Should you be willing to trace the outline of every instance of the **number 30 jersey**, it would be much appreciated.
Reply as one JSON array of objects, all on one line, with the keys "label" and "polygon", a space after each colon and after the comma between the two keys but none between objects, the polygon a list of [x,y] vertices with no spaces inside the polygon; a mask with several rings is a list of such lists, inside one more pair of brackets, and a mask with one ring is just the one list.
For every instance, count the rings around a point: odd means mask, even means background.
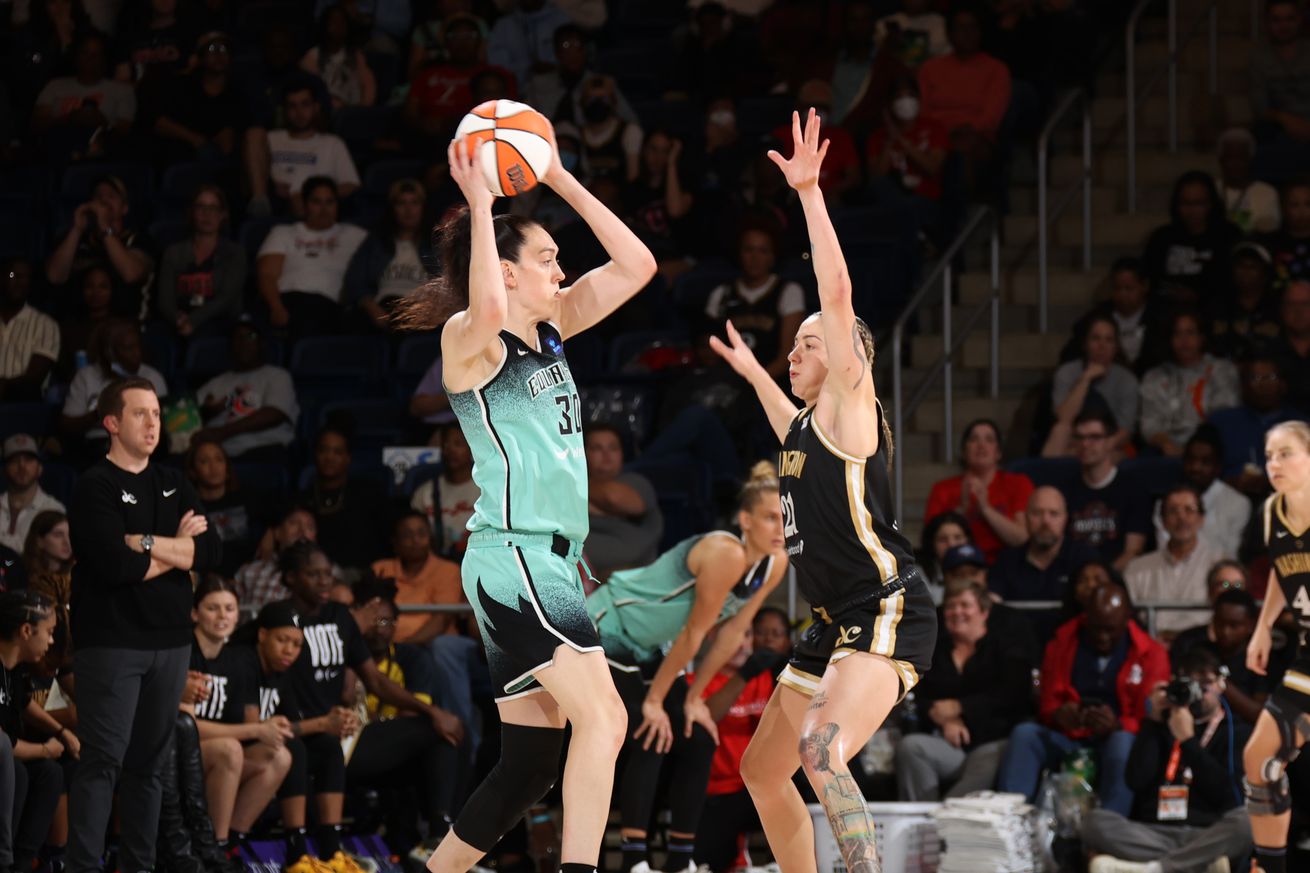
[{"label": "number 30 jersey", "polygon": [[537,324],[539,352],[508,331],[500,331],[503,357],[492,375],[474,388],[449,396],[473,455],[473,477],[481,492],[468,525],[470,530],[497,529],[553,534],[581,543],[588,535],[588,484],[578,391],[564,356],[562,340],[558,327],[546,321]]},{"label": "number 30 jersey", "polygon": [[[877,452],[869,458],[854,457],[839,450],[821,429],[809,407],[794,418],[785,437],[779,462],[779,477],[787,551],[797,572],[800,592],[814,606],[829,605],[896,578],[913,565],[913,551],[894,520],[886,466],[888,449],[881,440]],[[879,404],[877,428],[882,429],[882,410]]]},{"label": "number 30 jersey", "polygon": [[1284,497],[1280,494],[1275,494],[1266,501],[1264,508],[1264,532],[1271,563],[1288,606],[1294,614],[1300,630],[1302,654],[1310,631],[1310,530],[1296,531],[1288,524],[1284,509]]}]

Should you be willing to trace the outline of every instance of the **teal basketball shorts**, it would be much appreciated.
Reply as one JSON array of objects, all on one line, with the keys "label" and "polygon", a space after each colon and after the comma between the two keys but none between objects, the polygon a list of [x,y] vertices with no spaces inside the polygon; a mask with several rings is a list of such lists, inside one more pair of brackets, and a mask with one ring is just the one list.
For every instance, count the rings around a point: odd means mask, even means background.
[{"label": "teal basketball shorts", "polygon": [[557,535],[485,530],[472,533],[461,567],[463,590],[473,609],[485,646],[496,701],[508,700],[542,690],[533,674],[552,664],[557,647],[565,644],[579,652],[602,651],[599,636],[585,609],[580,569],[581,546]]}]

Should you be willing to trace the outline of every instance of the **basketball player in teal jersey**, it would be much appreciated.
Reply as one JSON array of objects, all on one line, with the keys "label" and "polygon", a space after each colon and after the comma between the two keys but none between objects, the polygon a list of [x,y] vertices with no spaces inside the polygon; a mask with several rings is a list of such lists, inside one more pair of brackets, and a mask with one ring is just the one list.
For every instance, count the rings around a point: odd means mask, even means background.
[{"label": "basketball player in teal jersey", "polygon": [[[777,861],[786,873],[814,873],[816,865],[812,820],[790,777],[801,766],[823,806],[849,873],[875,873],[879,869],[874,824],[847,764],[880,726],[891,709],[929,667],[936,636],[936,613],[910,546],[892,516],[887,468],[893,447],[873,383],[873,339],[867,327],[853,312],[849,274],[817,181],[828,143],[820,141],[820,123],[811,109],[802,132],[799,114],[793,114],[794,154],[789,161],[773,150],[769,154],[799,196],[808,226],[822,311],[803,321],[788,358],[792,393],[805,404],[799,410],[768,374],[729,322],[729,345],[713,338],[713,348],[752,384],[782,445],[779,474],[787,550],[797,571],[798,589],[811,606],[815,621],[798,644],[744,756],[741,771]],[[701,672],[717,671],[719,664],[705,663]]]},{"label": "basketball player in teal jersey", "polygon": [[438,230],[443,276],[406,300],[397,320],[409,327],[432,327],[444,321],[441,337],[445,387],[474,456],[473,476],[480,489],[462,569],[463,588],[482,632],[502,725],[502,755],[427,863],[432,873],[462,873],[472,868],[557,780],[566,720],[572,727],[571,749],[563,778],[562,873],[594,873],[611,797],[615,761],[626,733],[626,715],[585,605],[578,565],[588,528],[588,496],[580,404],[561,343],[597,323],[648,284],[656,269],[654,258],[636,236],[562,167],[552,139],[552,164],[542,179],[585,220],[612,260],[562,290],[556,243],[540,225],[516,215],[491,216],[492,196],[460,140],[448,149],[450,172],[469,204]]},{"label": "basketball player in teal jersey", "polygon": [[617,571],[586,599],[586,608],[598,630],[620,694],[628,708],[629,724],[640,724],[630,739],[620,785],[623,873],[649,873],[646,839],[664,760],[671,766],[668,795],[671,817],[665,871],[695,869],[692,860],[695,833],[705,799],[716,738],[715,722],[705,717],[694,731],[683,732],[683,712],[688,690],[681,673],[694,658],[711,628],[723,623],[718,636],[737,650],[757,611],[785,574],[787,562],[776,471],[771,463],[760,462],[743,488],[738,516],[742,537],[722,530],[688,537],[646,567]]}]

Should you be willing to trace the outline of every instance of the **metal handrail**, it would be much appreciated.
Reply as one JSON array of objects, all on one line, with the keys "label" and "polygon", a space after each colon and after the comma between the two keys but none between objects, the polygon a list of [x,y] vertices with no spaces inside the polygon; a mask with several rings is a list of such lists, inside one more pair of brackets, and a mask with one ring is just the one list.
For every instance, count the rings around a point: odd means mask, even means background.
[{"label": "metal handrail", "polygon": [[[1039,137],[1037,145],[1038,169],[1038,244],[1039,272],[1039,329],[1044,334],[1048,328],[1049,227],[1052,222],[1057,221],[1071,200],[1081,181],[1083,204],[1082,228],[1083,244],[1083,271],[1091,271],[1092,181],[1092,132],[1091,99],[1086,89],[1072,89],[1065,93],[1051,113]],[[1082,105],[1082,171],[1080,179],[1071,184],[1060,196],[1054,210],[1048,210],[1049,164],[1049,142],[1054,130],[1067,113],[1080,101]]]},{"label": "metal handrail", "polygon": [[[905,305],[892,330],[893,402],[893,433],[902,435],[904,419],[915,411],[926,396],[937,375],[941,372],[944,392],[943,432],[946,462],[953,460],[953,362],[957,350],[986,310],[990,308],[990,395],[994,400],[999,394],[999,308],[1000,280],[999,215],[989,207],[978,207]],[[941,290],[943,347],[942,355],[923,376],[909,400],[905,398],[903,382],[903,350],[905,329],[911,317],[917,313],[920,305],[939,281]],[[990,257],[991,291],[987,300],[970,313],[958,335],[953,338],[953,261],[978,229],[990,221]],[[895,485],[896,518],[904,518],[904,452],[895,452],[893,462]]]},{"label": "metal handrail", "polygon": [[[1158,613],[1173,611],[1198,611],[1212,609],[1212,603],[1190,603],[1175,601],[1145,601],[1133,603],[1133,611],[1146,614],[1146,627],[1148,634],[1155,637]],[[1002,601],[1005,606],[1023,611],[1044,611],[1060,609],[1063,605],[1062,601],[1048,600],[1010,600]]]},{"label": "metal handrail", "polygon": [[[1139,92],[1136,80],[1136,41],[1138,24],[1147,7],[1158,0],[1140,0],[1131,13],[1125,32],[1125,56],[1127,192],[1128,210],[1130,214],[1136,214],[1137,102],[1146,98],[1164,73],[1168,83],[1168,114],[1169,149],[1173,154],[1178,151],[1177,77],[1179,56],[1196,34],[1201,18],[1193,22],[1180,46],[1178,38],[1177,0],[1167,0],[1167,31],[1168,59],[1163,71],[1159,71]],[[1206,11],[1209,28],[1209,70],[1208,83],[1210,96],[1217,94],[1218,0],[1209,0]]]}]

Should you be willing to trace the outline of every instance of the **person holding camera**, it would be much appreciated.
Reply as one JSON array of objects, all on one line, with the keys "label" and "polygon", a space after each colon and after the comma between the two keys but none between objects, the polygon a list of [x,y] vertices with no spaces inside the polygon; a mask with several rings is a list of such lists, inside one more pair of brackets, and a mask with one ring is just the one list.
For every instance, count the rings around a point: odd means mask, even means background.
[{"label": "person holding camera", "polygon": [[1174,681],[1156,684],[1147,700],[1145,716],[1129,755],[1125,778],[1134,795],[1129,818],[1108,809],[1093,809],[1084,823],[1082,838],[1085,848],[1094,855],[1088,873],[1217,873],[1234,869],[1252,850],[1252,835],[1240,788],[1241,751],[1250,735],[1251,727],[1235,717],[1223,697],[1227,678],[1217,657],[1209,650],[1194,647],[1180,660]]}]

